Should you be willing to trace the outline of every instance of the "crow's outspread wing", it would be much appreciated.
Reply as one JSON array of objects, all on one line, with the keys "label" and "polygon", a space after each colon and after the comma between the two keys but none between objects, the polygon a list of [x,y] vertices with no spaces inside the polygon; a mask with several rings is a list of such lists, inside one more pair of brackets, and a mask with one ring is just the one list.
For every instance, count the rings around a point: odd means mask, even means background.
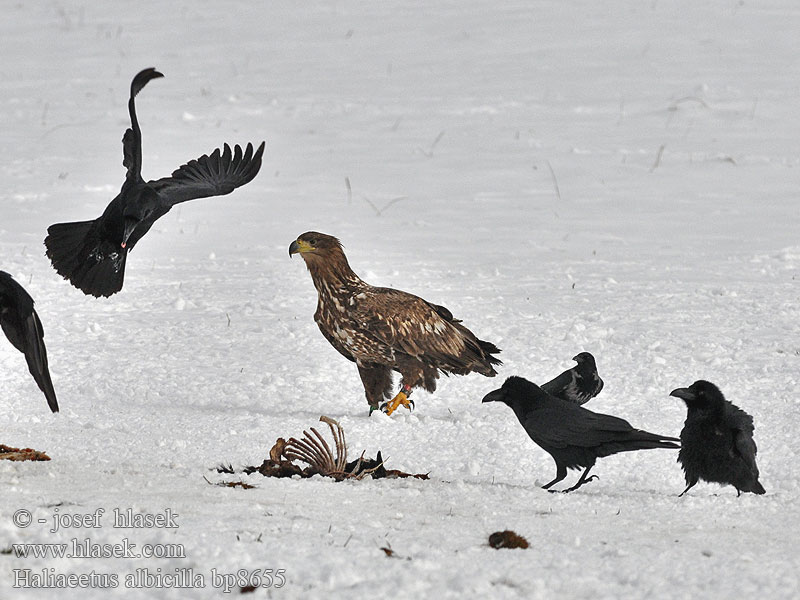
[{"label": "crow's outspread wing", "polygon": [[152,68],[141,70],[132,80],[129,101],[129,112],[131,120],[131,128],[127,129],[123,137],[123,166],[127,168],[126,180],[135,183],[141,182],[142,151],[141,144],[141,132],[135,110],[135,97],[148,82],[153,79],[163,77],[161,73]]},{"label": "crow's outspread wing", "polygon": [[148,182],[158,193],[163,202],[170,207],[178,203],[194,199],[227,194],[251,181],[260,170],[265,143],[263,141],[254,154],[252,143],[248,143],[244,153],[239,145],[235,145],[233,153],[228,145],[224,143],[224,150],[217,149],[210,155],[205,155],[182,166],[168,177]]}]

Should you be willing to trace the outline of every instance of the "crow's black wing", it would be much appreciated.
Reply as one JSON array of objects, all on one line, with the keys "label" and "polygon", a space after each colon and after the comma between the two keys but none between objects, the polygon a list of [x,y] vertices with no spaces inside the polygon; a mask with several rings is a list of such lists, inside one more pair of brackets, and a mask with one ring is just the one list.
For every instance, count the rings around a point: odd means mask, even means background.
[{"label": "crow's black wing", "polygon": [[6,273],[0,271],[0,325],[6,336],[15,348],[24,354],[31,374],[44,394],[52,411],[58,413],[58,403],[50,377],[45,345],[43,328],[34,307],[33,299],[23,288]]},{"label": "crow's black wing", "polygon": [[749,432],[740,429],[734,431],[734,445],[737,452],[755,477],[758,478],[758,470],[756,464],[756,458],[757,448],[752,436]]},{"label": "crow's black wing", "polygon": [[123,146],[123,166],[127,168],[126,180],[135,183],[141,182],[142,151],[141,144],[141,132],[135,110],[135,97],[148,82],[153,79],[163,77],[161,73],[152,68],[141,70],[132,80],[128,105],[131,122],[131,127],[126,130],[122,140]]},{"label": "crow's black wing", "polygon": [[147,182],[157,192],[167,208],[184,201],[227,194],[251,181],[260,170],[265,143],[263,141],[254,154],[252,144],[248,143],[244,153],[239,145],[235,145],[233,153],[228,145],[224,143],[224,150],[217,149],[210,155],[205,155],[182,166],[169,177]]},{"label": "crow's black wing", "polygon": [[733,431],[734,443],[735,450],[746,464],[757,479],[758,471],[756,464],[757,447],[753,438],[754,426],[752,416],[731,403],[726,408],[726,418]]},{"label": "crow's black wing", "polygon": [[553,400],[552,405],[532,411],[527,417],[523,425],[533,439],[539,443],[557,448],[563,448],[569,446],[594,447],[623,438],[634,429],[625,419],[589,411],[567,401]]},{"label": "crow's black wing", "polygon": [[577,402],[577,400],[569,395],[569,390],[574,387],[574,375],[572,369],[563,372],[552,380],[540,386],[541,389],[552,396],[573,402]]}]

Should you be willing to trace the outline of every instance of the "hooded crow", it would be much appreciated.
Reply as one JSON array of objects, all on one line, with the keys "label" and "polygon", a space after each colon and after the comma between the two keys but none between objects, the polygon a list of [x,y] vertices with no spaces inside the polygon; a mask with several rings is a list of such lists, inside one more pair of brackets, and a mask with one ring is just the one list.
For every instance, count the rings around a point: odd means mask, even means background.
[{"label": "hooded crow", "polygon": [[578,365],[562,373],[552,380],[542,385],[541,389],[552,396],[580,405],[584,404],[599,394],[603,388],[604,383],[598,373],[594,356],[588,352],[582,352],[572,358]]}]

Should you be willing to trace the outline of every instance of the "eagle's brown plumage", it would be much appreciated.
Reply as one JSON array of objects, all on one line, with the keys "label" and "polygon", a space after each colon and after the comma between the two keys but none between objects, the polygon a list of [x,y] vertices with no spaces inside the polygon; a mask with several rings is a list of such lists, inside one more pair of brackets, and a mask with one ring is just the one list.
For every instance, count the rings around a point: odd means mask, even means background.
[{"label": "eagle's brown plumage", "polygon": [[445,308],[403,291],[371,286],[359,278],[351,269],[338,239],[322,233],[308,232],[301,235],[289,248],[290,255],[300,253],[308,268],[318,293],[318,305],[314,318],[326,339],[345,357],[356,362],[370,407],[377,408],[382,399],[392,399],[392,370],[399,372],[402,378],[402,388],[408,394],[412,388],[421,387],[432,393],[435,389],[439,373],[464,375],[475,371],[491,378],[497,373],[492,366],[502,362],[493,356],[500,351],[494,344],[480,340]]}]

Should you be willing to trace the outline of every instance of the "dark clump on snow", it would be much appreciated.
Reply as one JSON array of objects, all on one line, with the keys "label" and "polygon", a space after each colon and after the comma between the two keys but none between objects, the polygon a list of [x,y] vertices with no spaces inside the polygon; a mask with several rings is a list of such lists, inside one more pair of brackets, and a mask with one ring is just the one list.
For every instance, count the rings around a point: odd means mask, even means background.
[{"label": "dark clump on snow", "polygon": [[520,548],[525,549],[529,548],[529,542],[523,537],[510,530],[505,530],[501,532],[494,532],[489,537],[489,545],[493,548],[497,549],[504,548],[511,548],[509,549]]},{"label": "dark clump on snow", "polygon": [[249,466],[244,469],[245,474],[259,473],[267,477],[291,477],[296,475],[302,478],[307,478],[319,475],[331,477],[339,481],[346,479],[361,479],[368,475],[374,479],[389,478],[405,478],[412,477],[425,480],[429,479],[429,474],[411,474],[398,470],[385,468],[383,458],[379,450],[375,459],[361,457],[359,460],[346,463],[345,468],[341,471],[335,471],[327,472],[315,465],[309,465],[303,469],[288,459],[275,460],[268,458],[259,466]]},{"label": "dark clump on snow", "polygon": [[[260,466],[249,466],[244,469],[245,474],[259,473],[267,477],[295,477],[308,478],[317,475],[330,477],[338,481],[349,479],[361,480],[368,475],[374,479],[412,477],[425,480],[429,479],[428,474],[412,474],[397,470],[385,468],[384,460],[379,450],[375,459],[365,458],[363,451],[357,460],[347,461],[347,449],[344,432],[338,422],[328,417],[322,416],[320,420],[328,425],[331,431],[335,452],[324,438],[315,428],[311,427],[309,432],[305,430],[303,439],[289,438],[278,438],[269,453],[269,458],[265,459]],[[231,467],[222,465],[217,472],[230,474],[234,472]],[[300,466],[293,461],[307,463],[305,467]]]}]

